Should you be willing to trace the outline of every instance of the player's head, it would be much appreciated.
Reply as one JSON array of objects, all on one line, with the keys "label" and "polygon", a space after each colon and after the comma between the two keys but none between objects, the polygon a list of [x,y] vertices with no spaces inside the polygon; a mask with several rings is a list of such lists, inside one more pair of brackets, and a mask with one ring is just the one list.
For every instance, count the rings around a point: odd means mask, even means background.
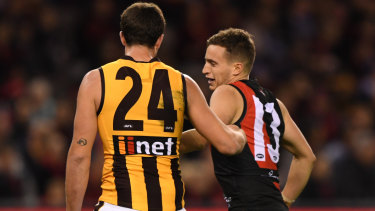
[{"label": "player's head", "polygon": [[123,36],[128,46],[137,45],[143,45],[152,48],[156,45],[158,40],[162,37],[165,29],[166,23],[164,16],[161,10],[157,5],[153,3],[138,2],[131,5],[123,11],[122,16],[121,14],[120,29],[121,29],[120,36]]},{"label": "player's head", "polygon": [[214,35],[207,40],[207,48],[205,58],[205,65],[202,72],[205,74],[209,81],[209,87],[212,91],[222,84],[227,84],[238,80],[248,78],[254,62],[255,56],[255,45],[251,35],[247,32],[241,29],[229,28],[230,29],[223,30]]}]

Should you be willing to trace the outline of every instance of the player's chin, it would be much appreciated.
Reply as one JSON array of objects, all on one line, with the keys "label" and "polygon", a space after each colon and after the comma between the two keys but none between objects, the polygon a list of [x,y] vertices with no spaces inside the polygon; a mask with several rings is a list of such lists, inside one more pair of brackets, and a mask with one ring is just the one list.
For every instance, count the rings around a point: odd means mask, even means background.
[{"label": "player's chin", "polygon": [[212,91],[213,91],[218,87],[215,85],[209,85],[209,89]]}]

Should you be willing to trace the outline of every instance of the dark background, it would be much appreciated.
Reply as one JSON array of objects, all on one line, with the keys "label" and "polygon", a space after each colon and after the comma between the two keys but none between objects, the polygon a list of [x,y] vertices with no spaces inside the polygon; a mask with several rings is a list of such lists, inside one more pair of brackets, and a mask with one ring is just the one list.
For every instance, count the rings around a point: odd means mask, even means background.
[{"label": "dark background", "polygon": [[[208,0],[155,0],[164,12],[167,22],[166,37],[158,55],[161,60],[194,78],[199,84],[208,99],[210,95],[206,81],[201,73],[204,62],[205,42],[213,34],[228,27],[240,27],[254,35],[257,52],[255,63],[251,76],[257,78],[263,86],[268,87],[287,107],[291,115],[306,137],[318,159],[307,187],[296,202],[296,206],[314,205],[361,206],[375,206],[375,146],[374,123],[375,91],[375,1],[371,0],[301,0],[297,1],[277,0],[250,1]],[[0,0],[0,202],[0,206],[64,206],[64,179],[67,150],[71,141],[76,95],[81,80],[86,72],[118,58],[123,54],[123,48],[119,40],[119,29],[120,13],[134,1],[96,0]],[[205,151],[185,156],[182,167],[186,188],[186,201],[188,206],[225,206],[221,190],[213,175],[209,152]],[[101,145],[99,139],[94,146],[92,169],[84,206],[92,207],[100,193],[99,189],[101,173]],[[290,155],[283,153],[282,171],[285,178]]]}]

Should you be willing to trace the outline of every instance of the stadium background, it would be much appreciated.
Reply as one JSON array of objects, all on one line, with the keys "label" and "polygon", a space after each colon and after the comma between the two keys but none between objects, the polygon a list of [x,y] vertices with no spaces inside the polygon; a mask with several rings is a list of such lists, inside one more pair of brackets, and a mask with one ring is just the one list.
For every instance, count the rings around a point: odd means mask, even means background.
[{"label": "stadium background", "polygon": [[[154,0],[164,12],[167,22],[165,38],[159,54],[161,60],[191,76],[199,83],[207,98],[211,96],[201,72],[204,62],[205,42],[208,37],[220,30],[231,26],[246,29],[255,36],[257,55],[252,74],[266,87],[270,88],[285,104],[308,140],[318,159],[307,186],[295,204],[294,210],[304,207],[326,207],[329,211],[336,207],[375,207],[375,137],[374,133],[375,81],[375,0],[301,0],[297,1],[277,0],[236,1],[222,0]],[[120,13],[134,1],[106,0],[0,0],[0,202],[0,207],[32,207],[46,207],[47,211],[54,207],[64,207],[64,176],[66,155],[71,140],[76,94],[81,80],[86,72],[118,58],[124,53],[118,35]],[[225,208],[221,190],[214,177],[208,150],[184,156],[182,169],[186,187],[186,200],[188,208],[200,207],[202,211],[210,207]],[[93,150],[93,159],[89,183],[83,207],[92,207],[98,198],[101,172],[101,145],[98,139]],[[282,182],[284,181],[291,156],[283,151],[281,167]],[[186,128],[190,127],[187,121]]]}]

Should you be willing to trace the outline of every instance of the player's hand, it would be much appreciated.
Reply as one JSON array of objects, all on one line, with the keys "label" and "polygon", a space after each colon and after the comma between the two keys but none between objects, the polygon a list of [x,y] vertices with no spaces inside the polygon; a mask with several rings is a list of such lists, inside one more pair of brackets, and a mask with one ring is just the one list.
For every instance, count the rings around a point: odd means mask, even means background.
[{"label": "player's hand", "polygon": [[242,138],[240,144],[243,149],[244,146],[247,142],[247,137],[244,131],[236,125],[227,125],[229,128],[237,133],[241,134]]}]

